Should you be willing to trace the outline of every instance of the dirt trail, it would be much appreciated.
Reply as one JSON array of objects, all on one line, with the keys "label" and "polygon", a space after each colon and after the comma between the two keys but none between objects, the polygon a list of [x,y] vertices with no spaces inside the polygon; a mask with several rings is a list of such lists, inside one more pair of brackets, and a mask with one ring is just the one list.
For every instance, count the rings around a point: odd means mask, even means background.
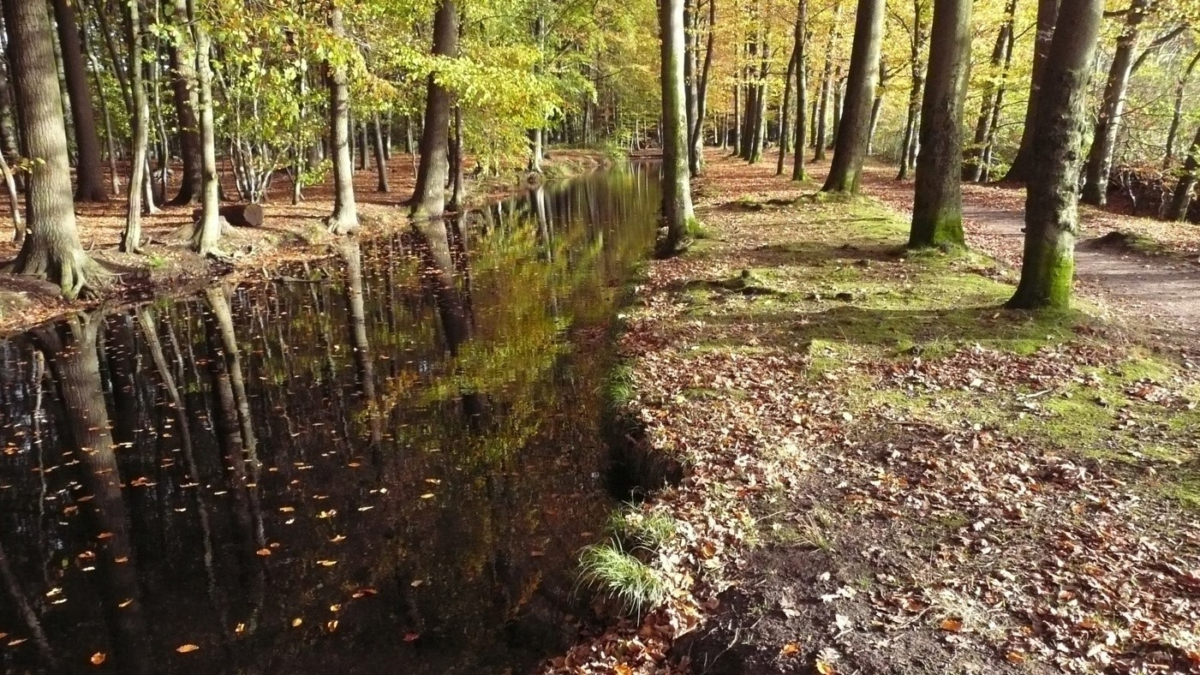
[{"label": "dirt trail", "polygon": [[[1097,239],[1119,227],[1125,229],[1125,218],[1086,208],[1082,209],[1082,230],[1076,253],[1076,274],[1086,295],[1102,300],[1126,321],[1158,336],[1176,341],[1191,341],[1200,335],[1200,267],[1180,255],[1149,255],[1118,246],[1097,245]],[[969,245],[999,258],[1019,269],[1024,234],[1023,191],[989,186],[965,185],[964,190],[964,214]],[[912,183],[895,181],[891,167],[871,167],[866,172],[865,191],[898,209],[908,211],[911,207]],[[1142,219],[1130,219],[1132,224]]]}]

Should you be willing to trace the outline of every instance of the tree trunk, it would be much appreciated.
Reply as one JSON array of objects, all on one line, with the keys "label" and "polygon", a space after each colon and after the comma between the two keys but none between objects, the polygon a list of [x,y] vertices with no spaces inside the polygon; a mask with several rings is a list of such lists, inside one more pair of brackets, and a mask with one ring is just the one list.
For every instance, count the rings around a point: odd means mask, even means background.
[{"label": "tree trunk", "polygon": [[692,149],[690,156],[693,160],[689,167],[693,177],[698,176],[703,172],[703,132],[704,122],[707,112],[707,96],[714,53],[715,24],[716,14],[716,0],[708,0],[709,6],[705,55],[696,96],[697,102],[697,120],[691,131],[690,145]]},{"label": "tree trunk", "polygon": [[1033,141],[1036,134],[1037,111],[1052,41],[1059,14],[1060,0],[1038,0],[1036,24],[1037,29],[1030,82],[1030,90],[1022,136],[1018,151],[1004,180],[1023,183],[1028,181],[1035,168],[1032,163],[1034,150]]},{"label": "tree trunk", "polygon": [[909,247],[960,247],[965,245],[962,223],[961,173],[963,104],[969,80],[971,53],[971,0],[935,0],[929,61],[921,119],[922,158],[916,168],[916,186]]},{"label": "tree trunk", "polygon": [[684,97],[683,57],[684,51],[683,0],[661,0],[659,14],[661,53],[662,120],[663,166],[662,213],[667,233],[658,246],[659,256],[670,256],[679,253],[686,245],[686,239],[691,235],[695,225],[687,157],[687,124]]},{"label": "tree trunk", "polygon": [[688,140],[686,144],[690,176],[698,175],[698,157],[694,155],[695,148],[692,142],[698,123],[698,103],[696,95],[697,84],[697,47],[698,43],[696,9],[697,0],[685,0],[683,17],[685,42],[683,61],[685,86],[684,95]]},{"label": "tree trunk", "polygon": [[[85,13],[83,19],[84,30],[80,31],[81,43],[84,50],[92,67],[92,84],[98,93],[102,118],[104,123],[106,147],[108,157],[110,186],[111,194],[118,195],[121,191],[121,184],[117,164],[117,150],[108,98],[103,89],[100,77],[102,70],[101,63],[92,43],[88,39],[88,26],[89,22]],[[81,9],[86,8],[81,4]]]},{"label": "tree trunk", "polygon": [[835,70],[833,92],[832,120],[831,136],[828,147],[830,150],[836,146],[837,138],[840,129],[842,116],[844,108],[844,102],[843,98],[846,79],[841,76],[841,69],[839,65]]},{"label": "tree trunk", "polygon": [[802,181],[807,179],[805,163],[805,134],[807,123],[807,70],[806,66],[807,46],[808,0],[798,0],[797,16],[794,32],[794,48],[796,56],[796,90],[797,94],[795,136],[795,150],[793,160],[792,181]]},{"label": "tree trunk", "polygon": [[373,120],[374,139],[374,150],[377,174],[377,191],[383,193],[389,192],[387,160],[383,134],[380,122],[379,115],[376,113]]},{"label": "tree trunk", "polygon": [[879,82],[871,110],[866,153],[871,157],[874,153],[874,145],[873,145],[883,101],[883,92],[885,89],[887,79],[881,65]]},{"label": "tree trunk", "polygon": [[741,110],[741,94],[742,88],[740,84],[735,83],[733,94],[733,121],[730,133],[731,135],[730,142],[732,156],[738,154],[740,146]]},{"label": "tree trunk", "polygon": [[[445,188],[448,170],[448,132],[452,94],[431,74],[428,79],[424,121],[420,146],[420,161],[410,214],[414,218],[440,218],[445,208]],[[458,22],[457,9],[454,0],[441,0],[434,19],[433,55],[454,58],[457,54]]]},{"label": "tree trunk", "polygon": [[1089,152],[1081,202],[1102,207],[1106,203],[1108,182],[1122,114],[1124,110],[1129,81],[1133,71],[1133,65],[1141,24],[1150,10],[1150,0],[1134,0],[1127,13],[1124,29],[1119,38],[1110,68]]},{"label": "tree trunk", "polygon": [[464,144],[461,106],[455,105],[454,110],[454,133],[453,144],[451,148],[450,164],[452,176],[452,188],[449,209],[456,212],[460,211],[463,205],[464,199],[464,155],[463,150]]},{"label": "tree trunk", "polygon": [[[1011,69],[1014,45],[1015,39],[1010,19],[1010,32],[1005,51],[1004,60],[999,81],[996,88],[987,135],[985,139],[981,161],[981,172],[979,180],[983,182],[990,181],[995,147],[995,141],[1000,125],[1000,116],[1003,109],[1004,101],[1008,86],[1008,79]],[[1015,0],[1013,0],[1012,5],[1015,12]]]},{"label": "tree trunk", "polygon": [[[975,182],[980,181],[984,172],[983,157],[985,152],[987,141],[992,132],[991,123],[997,96],[1001,86],[999,80],[989,80],[985,86],[975,127],[973,143],[967,152],[963,175],[964,180]],[[1005,62],[1005,53],[1011,53],[1010,45],[1013,27],[1013,15],[1015,11],[1015,0],[1008,0],[1006,5],[1005,22],[1001,25],[991,56],[990,64],[993,71],[999,71]]]},{"label": "tree trunk", "polygon": [[0,169],[8,195],[12,219],[14,227],[14,237],[13,241],[19,245],[23,243],[25,235],[25,228],[21,214],[19,195],[14,177],[9,165],[2,152],[0,154]]},{"label": "tree trunk", "polygon": [[1198,128],[1195,138],[1187,153],[1186,159],[1176,185],[1168,214],[1167,219],[1181,222],[1186,220],[1200,172],[1200,128]]},{"label": "tree trunk", "polygon": [[770,50],[765,38],[762,44],[756,90],[754,98],[755,107],[752,122],[751,135],[748,161],[753,165],[761,161],[765,140],[766,117],[768,97],[767,80],[769,73],[769,66]]},{"label": "tree trunk", "polygon": [[1056,31],[1046,63],[1043,82],[1046,86],[1039,99],[1035,125],[1033,166],[1035,171],[1027,185],[1025,246],[1020,284],[1008,306],[1023,309],[1048,308],[1066,309],[1070,303],[1074,265],[1074,248],[1078,224],[1078,180],[1087,88],[1103,13],[1104,0],[1062,0],[1060,19],[1072,30]]},{"label": "tree trunk", "polygon": [[747,46],[747,64],[744,69],[745,75],[745,83],[744,110],[742,116],[742,124],[739,136],[739,155],[743,160],[750,161],[752,154],[752,148],[754,137],[755,119],[759,109],[758,100],[758,95],[760,91],[755,73],[754,63],[758,54],[758,46],[756,40],[751,40]]},{"label": "tree trunk", "polygon": [[[335,200],[333,211],[326,223],[329,231],[336,235],[344,235],[356,230],[359,225],[353,182],[354,169],[350,146],[351,142],[350,108],[347,66],[341,63],[328,63],[328,82],[330,98],[330,139],[332,146]],[[336,39],[341,40],[345,36],[342,8],[335,2],[330,9],[330,26]]]},{"label": "tree trunk", "polygon": [[845,107],[837,133],[835,152],[827,179],[821,191],[857,194],[859,186],[868,137],[871,109],[878,77],[879,59],[884,23],[884,0],[859,0],[854,40],[846,88]]},{"label": "tree trunk", "polygon": [[82,48],[76,14],[68,0],[53,0],[54,13],[61,47],[64,71],[70,102],[70,109],[75,132],[77,155],[77,183],[75,197],[77,201],[102,202],[108,199],[101,166],[101,151]]},{"label": "tree trunk", "polygon": [[[779,123],[779,144],[777,160],[776,175],[783,175],[786,154],[789,143],[791,104],[792,93],[795,80],[794,76],[797,67],[798,51],[798,46],[794,44],[785,76],[785,86]],[[802,144],[798,143],[798,151],[803,152]]]},{"label": "tree trunk", "polygon": [[201,156],[202,164],[201,218],[196,221],[191,240],[192,248],[202,255],[214,254],[221,234],[221,221],[219,213],[219,203],[220,187],[215,145],[215,127],[212,91],[213,75],[210,62],[210,41],[207,29],[202,22],[197,22],[196,0],[187,0],[188,15],[195,47]]},{"label": "tree trunk", "polygon": [[152,195],[143,194],[147,177],[147,157],[149,133],[149,110],[143,75],[143,39],[140,20],[141,0],[131,0],[125,10],[126,38],[130,64],[132,99],[135,113],[131,120],[133,139],[131,155],[131,169],[125,226],[120,239],[120,251],[130,253],[139,253],[141,249],[141,219],[144,196],[152,200]]},{"label": "tree trunk", "polygon": [[21,133],[23,156],[42,159],[29,173],[25,208],[28,234],[12,267],[15,273],[41,276],[60,286],[65,297],[72,299],[102,280],[100,267],[83,251],[77,232],[62,104],[53,55],[52,35],[46,3],[21,0],[3,0],[3,10],[10,48],[9,54]]},{"label": "tree trunk", "polygon": [[840,28],[841,0],[835,0],[834,7],[833,23],[834,27],[826,48],[820,86],[818,109],[816,120],[817,129],[814,144],[814,161],[826,159],[826,155],[828,132],[827,122],[829,113],[829,105],[833,82],[834,67],[833,56],[836,45],[840,38]]},{"label": "tree trunk", "polygon": [[1163,168],[1168,169],[1174,159],[1174,150],[1182,118],[1184,98],[1187,85],[1200,60],[1200,51],[1198,51],[1189,62],[1183,74],[1179,76],[1175,86],[1173,113],[1172,120],[1169,127],[1163,162]]},{"label": "tree trunk", "polygon": [[195,49],[190,30],[187,26],[187,0],[173,0],[175,20],[179,28],[175,42],[169,49],[169,58],[173,101],[176,113],[180,151],[183,164],[180,188],[176,196],[169,202],[173,205],[185,205],[197,202],[200,198],[203,188],[203,157],[197,119],[198,95],[192,84],[196,82],[195,63]]}]

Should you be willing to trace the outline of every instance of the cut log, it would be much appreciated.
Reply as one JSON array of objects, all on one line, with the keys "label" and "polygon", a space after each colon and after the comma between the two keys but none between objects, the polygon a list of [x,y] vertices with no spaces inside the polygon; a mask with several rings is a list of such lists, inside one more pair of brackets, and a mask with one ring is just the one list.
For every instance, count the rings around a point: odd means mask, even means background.
[{"label": "cut log", "polygon": [[[232,204],[219,207],[219,214],[227,220],[231,225],[241,227],[258,227],[262,225],[265,219],[264,208],[259,204]],[[193,222],[198,221],[202,214],[202,209],[194,209],[193,214]]]}]

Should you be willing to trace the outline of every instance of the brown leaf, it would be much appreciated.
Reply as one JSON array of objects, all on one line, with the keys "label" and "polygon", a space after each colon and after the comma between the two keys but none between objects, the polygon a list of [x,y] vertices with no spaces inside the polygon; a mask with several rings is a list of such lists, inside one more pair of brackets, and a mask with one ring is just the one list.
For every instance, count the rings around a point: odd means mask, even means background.
[{"label": "brown leaf", "polygon": [[961,620],[956,618],[945,618],[938,626],[943,630],[951,632],[958,632],[962,630],[963,625]]},{"label": "brown leaf", "polygon": [[184,644],[177,648],[176,651],[181,654],[193,652],[199,650],[199,646],[192,644]]},{"label": "brown leaf", "polygon": [[95,652],[90,658],[90,662],[94,665],[98,666],[102,664],[106,661],[107,657],[106,653],[100,652]]}]

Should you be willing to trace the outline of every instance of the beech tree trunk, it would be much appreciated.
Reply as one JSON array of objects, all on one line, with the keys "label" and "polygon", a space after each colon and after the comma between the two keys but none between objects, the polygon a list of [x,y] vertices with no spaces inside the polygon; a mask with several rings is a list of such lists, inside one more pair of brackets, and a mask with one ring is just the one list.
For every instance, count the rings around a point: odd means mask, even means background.
[{"label": "beech tree trunk", "polygon": [[878,77],[879,59],[884,23],[884,0],[859,0],[854,40],[846,88],[845,107],[837,133],[835,152],[827,179],[821,191],[854,194],[858,192],[863,162],[865,158],[871,111]]},{"label": "beech tree trunk", "polygon": [[1037,33],[1035,43],[1028,101],[1020,146],[1006,175],[1003,180],[1023,183],[1028,181],[1033,171],[1034,137],[1037,133],[1036,126],[1038,119],[1037,112],[1052,41],[1059,14],[1059,0],[1038,0],[1036,24]]},{"label": "beech tree trunk", "polygon": [[[327,221],[327,227],[330,232],[337,235],[347,234],[357,229],[359,225],[353,183],[354,171],[350,145],[351,141],[350,107],[347,68],[345,64],[331,62],[328,66],[328,83],[330,95],[330,139],[332,147],[335,200],[333,210]],[[335,1],[330,10],[330,26],[336,39],[344,39],[343,10]]]},{"label": "beech tree trunk", "polygon": [[196,81],[195,64],[195,47],[190,30],[186,24],[188,15],[187,0],[173,0],[175,20],[179,26],[176,40],[169,50],[173,102],[176,113],[180,151],[183,164],[180,188],[176,196],[169,202],[173,205],[185,205],[195,203],[200,199],[203,188],[203,158],[196,111],[198,107],[198,95],[193,85]]},{"label": "beech tree trunk", "polygon": [[1027,185],[1025,246],[1020,283],[1008,306],[1025,309],[1069,307],[1074,269],[1074,248],[1078,227],[1078,180],[1084,127],[1086,94],[1103,13],[1104,0],[1062,0],[1060,20],[1072,30],[1056,31],[1048,54],[1035,122],[1033,172]]},{"label": "beech tree trunk", "polygon": [[687,152],[687,118],[685,109],[683,64],[684,52],[683,0],[661,0],[659,14],[661,45],[661,65],[663,149],[663,167],[662,212],[667,234],[658,245],[659,256],[670,256],[679,253],[686,245],[686,241],[696,225],[692,204]]},{"label": "beech tree trunk", "polygon": [[464,200],[464,143],[461,106],[455,105],[454,110],[454,135],[451,149],[450,164],[452,188],[450,202],[448,206],[449,210],[457,212],[461,210]]},{"label": "beech tree trunk", "polygon": [[835,0],[833,19],[834,28],[826,47],[825,55],[820,85],[818,111],[815,119],[816,127],[816,133],[814,141],[814,161],[826,159],[826,140],[828,136],[827,124],[834,69],[833,60],[833,53],[840,36],[841,0]]},{"label": "beech tree trunk", "polygon": [[[448,175],[448,131],[452,101],[452,93],[431,74],[428,79],[424,121],[419,149],[420,161],[411,208],[411,216],[417,218],[440,218],[445,211],[445,187]],[[433,55],[452,59],[457,54],[458,30],[458,17],[455,0],[441,0],[434,18]]]},{"label": "beech tree trunk", "polygon": [[143,61],[143,41],[140,16],[140,0],[130,0],[125,9],[126,38],[131,68],[131,93],[135,113],[131,120],[133,138],[131,156],[131,169],[125,225],[121,237],[119,247],[122,252],[137,253],[141,251],[141,220],[143,204],[143,197],[152,200],[152,194],[143,193],[147,179],[147,158],[149,135],[149,108],[145,89]]},{"label": "beech tree trunk", "polygon": [[78,25],[76,14],[68,0],[53,0],[54,13],[60,42],[65,77],[70,103],[70,107],[75,133],[77,155],[76,170],[77,182],[75,195],[76,201],[97,202],[107,201],[108,195],[105,185],[101,161],[101,151]]},{"label": "beech tree trunk", "polygon": [[383,193],[389,192],[388,175],[386,152],[382,130],[378,114],[375,114],[373,121],[373,131],[374,151],[377,174],[377,191]]},{"label": "beech tree trunk", "polygon": [[1134,0],[1127,11],[1124,29],[1118,39],[1117,47],[1110,67],[1086,165],[1086,174],[1081,199],[1085,203],[1102,207],[1106,203],[1108,182],[1122,114],[1124,110],[1129,81],[1132,74],[1140,26],[1150,9],[1150,0]]},{"label": "beech tree trunk", "polygon": [[807,179],[805,163],[805,143],[808,107],[806,62],[807,56],[807,46],[808,0],[798,0],[797,17],[794,30],[794,47],[796,55],[796,67],[795,72],[797,93],[795,135],[795,150],[793,160],[792,181],[802,181]]},{"label": "beech tree trunk", "polygon": [[921,20],[922,0],[913,0],[914,19],[909,39],[911,84],[908,100],[907,112],[902,143],[899,155],[900,163],[897,180],[906,180],[913,167],[915,153],[909,149],[915,148],[925,75],[921,57],[928,35],[924,29]]},{"label": "beech tree trunk", "polygon": [[[963,176],[964,180],[975,182],[980,181],[985,171],[983,159],[987,149],[988,140],[992,133],[992,121],[997,98],[1002,92],[1002,83],[989,81],[986,85],[975,127],[973,143],[967,152]],[[1011,54],[1011,46],[1015,0],[1008,0],[1005,12],[1006,18],[999,31],[991,56],[990,62],[993,70],[998,71],[1006,64],[1005,54]]]},{"label": "beech tree trunk", "polygon": [[196,221],[191,240],[192,248],[202,255],[215,254],[222,228],[219,207],[220,186],[215,146],[215,127],[212,90],[213,75],[210,62],[210,41],[207,30],[201,22],[197,22],[196,0],[187,0],[188,15],[196,50],[196,69],[198,85],[198,106],[202,167],[201,218]]},{"label": "beech tree trunk", "polygon": [[716,9],[716,0],[708,0],[709,7],[705,55],[696,94],[697,104],[697,119],[690,131],[691,160],[689,167],[693,177],[699,176],[703,171],[703,148],[704,144],[703,133],[704,122],[707,111],[707,96],[714,53],[714,48]]},{"label": "beech tree trunk", "polygon": [[29,173],[25,207],[28,234],[11,269],[17,273],[43,277],[60,286],[65,297],[73,299],[86,289],[100,284],[103,280],[101,269],[82,249],[77,231],[62,103],[55,69],[50,22],[46,3],[21,0],[3,0],[2,6],[10,47],[9,52],[23,155],[42,159]]},{"label": "beech tree trunk", "polygon": [[783,175],[786,153],[788,149],[789,142],[791,106],[791,100],[798,55],[797,46],[794,45],[785,76],[785,86],[779,123],[779,144],[776,171],[776,175]]},{"label": "beech tree trunk", "polygon": [[1176,82],[1172,120],[1169,127],[1164,156],[1163,169],[1169,168],[1174,159],[1175,144],[1182,118],[1185,93],[1188,83],[1200,60],[1200,51],[1198,51],[1189,62],[1183,74],[1181,74]]},{"label": "beech tree trunk", "polygon": [[1198,128],[1194,141],[1189,149],[1176,186],[1167,216],[1168,220],[1181,221],[1186,220],[1200,172],[1200,128]]},{"label": "beech tree trunk", "polygon": [[920,134],[922,149],[921,159],[916,168],[916,184],[909,247],[960,247],[965,245],[962,223],[961,175],[963,106],[969,79],[971,52],[971,0],[934,0],[930,55],[922,109]]}]

